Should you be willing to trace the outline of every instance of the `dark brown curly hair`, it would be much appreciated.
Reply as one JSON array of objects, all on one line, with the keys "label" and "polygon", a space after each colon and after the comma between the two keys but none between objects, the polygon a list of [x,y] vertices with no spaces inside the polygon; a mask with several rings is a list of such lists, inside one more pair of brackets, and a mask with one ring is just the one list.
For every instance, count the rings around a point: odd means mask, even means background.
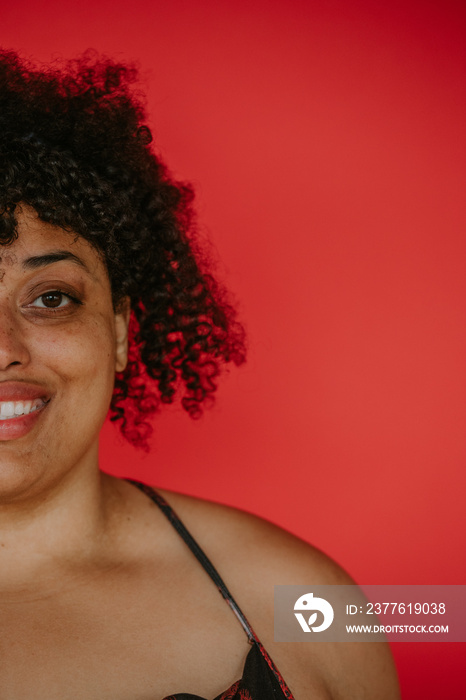
[{"label": "dark brown curly hair", "polygon": [[223,362],[241,363],[245,356],[243,331],[223,289],[213,280],[206,257],[197,243],[192,207],[193,193],[190,186],[173,180],[159,156],[154,152],[142,102],[134,87],[138,77],[136,69],[89,52],[59,68],[53,66],[39,70],[9,51],[0,51],[0,244],[9,245],[16,237],[15,209],[21,201],[34,208],[40,219],[87,239],[103,255],[109,275],[115,309],[127,295],[131,299],[130,352],[127,370],[117,375],[111,407],[112,419],[120,421],[123,434],[133,443],[145,445],[152,428],[147,419],[162,403],[171,403],[178,388],[182,388],[182,406],[195,418],[216,389],[216,378]]}]

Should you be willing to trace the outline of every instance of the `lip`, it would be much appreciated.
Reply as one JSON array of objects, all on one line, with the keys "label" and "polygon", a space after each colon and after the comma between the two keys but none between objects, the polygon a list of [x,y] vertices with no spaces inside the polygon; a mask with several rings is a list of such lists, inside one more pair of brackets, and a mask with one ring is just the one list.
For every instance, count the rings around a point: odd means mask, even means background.
[{"label": "lip", "polygon": [[28,400],[41,399],[44,401],[44,405],[28,414],[27,415],[15,416],[0,421],[0,441],[7,441],[21,438],[31,431],[47,407],[50,400],[50,395],[44,389],[44,388],[32,383],[16,382],[2,382],[0,385],[0,402],[12,401],[12,402]]},{"label": "lip", "polygon": [[26,435],[34,426],[48,406],[48,403],[44,403],[42,407],[37,409],[26,415],[18,416],[6,419],[0,421],[0,442],[17,439]]},{"label": "lip", "polygon": [[48,402],[50,396],[44,389],[44,388],[32,383],[16,382],[8,381],[10,382],[0,382],[0,402],[28,400],[41,399]]}]

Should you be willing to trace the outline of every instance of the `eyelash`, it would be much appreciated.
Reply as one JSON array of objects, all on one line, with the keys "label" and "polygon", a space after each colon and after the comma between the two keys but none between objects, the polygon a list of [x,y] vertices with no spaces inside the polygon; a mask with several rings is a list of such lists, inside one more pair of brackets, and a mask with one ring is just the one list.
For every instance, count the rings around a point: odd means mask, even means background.
[{"label": "eyelash", "polygon": [[[32,303],[28,305],[31,308],[45,310],[48,312],[57,313],[67,308],[70,304],[61,305],[63,298],[68,299],[71,304],[82,305],[82,301],[78,299],[70,294],[59,289],[51,289],[41,294],[34,299]],[[36,305],[37,301],[42,299],[48,296],[61,296],[60,306],[52,307],[54,306],[46,306],[44,303],[42,306]]]}]

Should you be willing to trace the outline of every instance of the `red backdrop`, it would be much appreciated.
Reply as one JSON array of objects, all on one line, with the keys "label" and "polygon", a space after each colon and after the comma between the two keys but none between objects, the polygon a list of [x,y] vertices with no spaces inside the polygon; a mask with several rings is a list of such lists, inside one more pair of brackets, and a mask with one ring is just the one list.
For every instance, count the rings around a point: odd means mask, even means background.
[{"label": "red backdrop", "polygon": [[[215,409],[195,423],[175,407],[158,418],[151,452],[147,457],[120,443],[112,425],[104,429],[101,466],[116,474],[132,474],[158,485],[242,507],[279,523],[330,553],[362,583],[466,584],[464,492],[466,453],[465,107],[466,8],[461,1],[361,1],[238,0],[234,3],[209,0],[86,0],[73,4],[55,0],[1,0],[1,44],[43,61],[56,56],[71,57],[89,47],[140,63],[157,145],[177,176],[195,183],[202,227],[216,242],[221,274],[236,295],[250,336],[250,363],[225,378]],[[399,644],[394,646],[405,700],[466,697],[461,644]]]}]

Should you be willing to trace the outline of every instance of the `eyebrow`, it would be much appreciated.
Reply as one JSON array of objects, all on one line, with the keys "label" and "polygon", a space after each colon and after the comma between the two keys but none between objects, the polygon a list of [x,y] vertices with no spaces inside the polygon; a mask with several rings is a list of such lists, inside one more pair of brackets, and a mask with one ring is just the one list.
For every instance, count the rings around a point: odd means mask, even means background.
[{"label": "eyebrow", "polygon": [[82,259],[70,252],[65,250],[57,250],[41,255],[28,257],[22,262],[22,266],[26,269],[37,269],[61,261],[70,261],[89,271],[86,265]]}]

